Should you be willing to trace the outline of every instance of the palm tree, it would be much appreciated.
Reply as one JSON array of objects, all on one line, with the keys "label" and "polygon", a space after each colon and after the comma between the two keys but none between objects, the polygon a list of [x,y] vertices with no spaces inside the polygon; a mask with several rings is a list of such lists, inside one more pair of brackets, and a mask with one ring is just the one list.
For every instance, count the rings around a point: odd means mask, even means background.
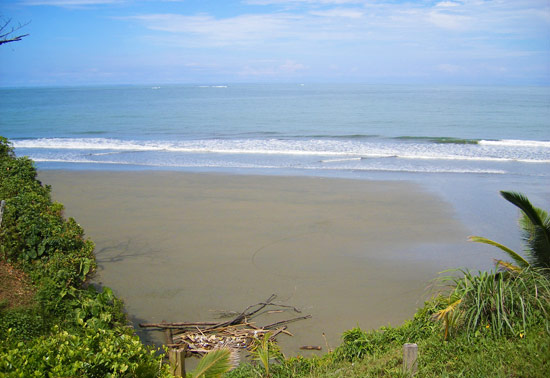
[{"label": "palm tree", "polygon": [[525,258],[516,252],[501,244],[486,238],[477,236],[471,236],[469,240],[496,246],[508,254],[520,268],[525,268],[530,266],[540,268],[550,269],[550,217],[547,212],[539,208],[534,207],[524,195],[514,192],[500,191],[502,197],[520,209],[522,214],[519,220],[519,224],[522,231],[522,237],[525,243]]}]

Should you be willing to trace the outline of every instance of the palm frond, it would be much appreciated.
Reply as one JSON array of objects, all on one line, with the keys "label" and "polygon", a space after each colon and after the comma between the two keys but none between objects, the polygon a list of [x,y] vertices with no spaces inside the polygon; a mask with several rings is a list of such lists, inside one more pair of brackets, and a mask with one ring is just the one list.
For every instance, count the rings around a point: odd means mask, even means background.
[{"label": "palm frond", "polygon": [[498,260],[494,260],[496,266],[499,270],[504,271],[511,273],[517,273],[521,272],[521,268],[517,266],[502,260]]},{"label": "palm frond", "polygon": [[519,220],[519,224],[522,230],[522,237],[526,245],[525,251],[530,261],[531,265],[543,268],[550,268],[550,218],[547,212],[539,208],[532,206],[528,199],[521,194],[512,192],[501,192],[501,195],[507,200],[519,208],[520,208],[523,214]]},{"label": "palm frond", "polygon": [[538,213],[530,202],[527,197],[517,192],[513,192],[501,191],[502,197],[523,211],[523,212],[529,219],[533,225],[543,226],[542,221]]},{"label": "palm frond", "polygon": [[203,357],[201,359],[195,369],[189,374],[193,378],[219,378],[225,373],[234,368],[235,364],[232,355],[232,349],[225,347],[219,349],[215,349],[211,351]]},{"label": "palm frond", "polygon": [[550,268],[550,241],[544,228],[536,225],[530,235],[523,235],[527,245],[526,252],[529,256],[531,261],[531,265],[542,268]]},{"label": "palm frond", "polygon": [[462,299],[459,299],[450,304],[445,308],[438,311],[433,315],[434,320],[439,321],[443,319],[454,312],[458,305],[461,303]]},{"label": "palm frond", "polygon": [[508,254],[520,267],[524,268],[530,266],[529,262],[520,255],[509,248],[499,243],[489,239],[483,237],[477,236],[470,236],[467,240],[474,242],[482,243],[494,246],[502,250]]},{"label": "palm frond", "polygon": [[438,311],[433,315],[433,319],[440,322],[444,322],[444,339],[447,340],[449,336],[450,329],[455,326],[456,319],[460,316],[455,312],[462,301],[462,299],[458,299],[443,309]]}]

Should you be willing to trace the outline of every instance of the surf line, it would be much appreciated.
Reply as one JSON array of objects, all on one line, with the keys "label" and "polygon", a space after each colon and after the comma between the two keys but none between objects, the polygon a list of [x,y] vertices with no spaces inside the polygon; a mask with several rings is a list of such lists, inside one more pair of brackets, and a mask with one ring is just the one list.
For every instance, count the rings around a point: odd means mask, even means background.
[{"label": "surf line", "polygon": [[352,158],[348,158],[332,159],[328,159],[322,160],[319,162],[324,163],[342,162],[344,161],[359,161],[363,159],[362,157],[356,157]]}]

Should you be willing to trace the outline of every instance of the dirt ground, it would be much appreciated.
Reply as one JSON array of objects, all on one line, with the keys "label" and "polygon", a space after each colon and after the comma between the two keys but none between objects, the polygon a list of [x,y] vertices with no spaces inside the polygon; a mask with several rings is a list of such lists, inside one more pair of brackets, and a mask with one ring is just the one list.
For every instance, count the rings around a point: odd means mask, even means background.
[{"label": "dirt ground", "polygon": [[6,309],[30,306],[33,301],[34,291],[26,274],[4,261],[0,260],[0,307]]}]

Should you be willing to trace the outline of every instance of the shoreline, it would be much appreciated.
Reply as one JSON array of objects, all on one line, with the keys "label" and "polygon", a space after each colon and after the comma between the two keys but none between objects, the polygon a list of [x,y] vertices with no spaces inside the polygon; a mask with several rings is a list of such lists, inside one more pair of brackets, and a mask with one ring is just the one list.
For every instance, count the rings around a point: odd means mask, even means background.
[{"label": "shoreline", "polygon": [[[65,215],[76,219],[96,245],[96,255],[99,267],[95,283],[111,287],[123,300],[133,323],[167,321],[198,321],[215,319],[216,311],[239,310],[274,293],[282,303],[300,308],[304,314],[312,314],[314,318],[290,326],[295,337],[279,339],[285,351],[295,354],[302,344],[326,346],[321,333],[326,333],[330,347],[337,345],[342,332],[357,325],[369,329],[390,323],[395,325],[411,316],[426,296],[425,286],[442,268],[454,266],[454,262],[445,263],[445,255],[450,257],[457,246],[465,245],[466,229],[456,218],[450,205],[414,183],[306,177],[260,176],[223,174],[148,171],[141,172],[55,171],[39,171],[39,179],[52,187],[53,198],[66,206]],[[159,338],[135,328],[145,342],[160,342]]]}]

